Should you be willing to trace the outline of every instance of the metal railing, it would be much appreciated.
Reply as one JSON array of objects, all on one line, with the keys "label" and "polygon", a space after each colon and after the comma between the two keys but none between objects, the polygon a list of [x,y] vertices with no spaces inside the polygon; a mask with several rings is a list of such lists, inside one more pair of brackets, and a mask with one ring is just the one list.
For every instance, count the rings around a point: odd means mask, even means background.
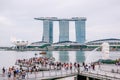
[{"label": "metal railing", "polygon": [[[80,68],[81,69],[74,68],[73,69],[69,70],[71,69],[62,69],[56,70],[58,69],[53,70],[43,71],[35,71],[31,73],[32,72],[26,72],[25,80],[26,79],[27,80],[31,80],[46,79],[55,79],[59,78],[68,77],[80,75],[93,78],[97,79],[101,79],[101,80],[105,79],[116,80],[120,80],[120,74],[113,73],[100,71],[92,71],[88,70],[90,71],[85,71],[84,69]],[[16,80],[22,80],[22,79],[21,75],[18,75]],[[13,78],[13,74],[12,77],[10,78]],[[5,75],[7,75],[6,73]]]}]

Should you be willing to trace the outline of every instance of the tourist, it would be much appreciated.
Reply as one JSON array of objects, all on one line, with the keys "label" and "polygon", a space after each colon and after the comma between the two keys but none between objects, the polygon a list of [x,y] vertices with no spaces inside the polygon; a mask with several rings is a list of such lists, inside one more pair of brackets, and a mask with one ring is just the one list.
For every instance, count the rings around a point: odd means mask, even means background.
[{"label": "tourist", "polygon": [[9,68],[8,75],[8,80],[11,80],[11,70]]},{"label": "tourist", "polygon": [[116,72],[119,73],[119,69],[118,68]]},{"label": "tourist", "polygon": [[84,63],[83,61],[82,66],[85,67],[85,62]]},{"label": "tourist", "polygon": [[77,65],[78,73],[80,73],[80,64],[78,63]]},{"label": "tourist", "polygon": [[111,71],[113,74],[115,72],[113,68]]},{"label": "tourist", "polygon": [[72,63],[70,63],[70,70],[72,70]]},{"label": "tourist", "polygon": [[16,80],[17,73],[15,69],[13,71],[13,80]]},{"label": "tourist", "polygon": [[2,69],[2,76],[5,77],[5,71],[6,71],[4,67]]},{"label": "tourist", "polygon": [[74,71],[75,71],[77,67],[77,63],[75,61],[74,66]]},{"label": "tourist", "polygon": [[93,70],[95,70],[95,64],[94,63],[91,65]]},{"label": "tourist", "polygon": [[85,71],[88,71],[88,67],[89,68],[87,64],[85,66]]},{"label": "tourist", "polygon": [[22,70],[22,79],[25,79],[26,73],[26,71],[24,70]]},{"label": "tourist", "polygon": [[102,63],[98,62],[98,68],[101,69],[101,64]]},{"label": "tourist", "polygon": [[88,69],[90,69],[91,68],[91,64],[89,63],[88,65]]}]

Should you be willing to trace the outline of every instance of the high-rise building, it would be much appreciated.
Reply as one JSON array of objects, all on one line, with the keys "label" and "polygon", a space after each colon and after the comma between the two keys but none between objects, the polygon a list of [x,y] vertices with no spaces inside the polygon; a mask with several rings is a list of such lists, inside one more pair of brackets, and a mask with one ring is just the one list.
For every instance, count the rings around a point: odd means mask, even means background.
[{"label": "high-rise building", "polygon": [[43,22],[43,36],[42,41],[50,43],[53,43],[53,21],[59,21],[59,42],[65,41],[69,41],[69,21],[74,21],[75,23],[76,37],[76,42],[81,43],[81,44],[85,43],[86,38],[85,27],[86,18],[84,17],[73,17],[69,19],[64,18],[66,19],[59,19],[55,17],[41,17],[39,18],[34,18],[37,20],[42,20]]},{"label": "high-rise building", "polygon": [[69,21],[67,20],[60,20],[59,23],[59,42],[64,41],[69,41]]},{"label": "high-rise building", "polygon": [[43,20],[43,34],[42,41],[50,43],[54,42],[53,41],[53,21],[49,20]]},{"label": "high-rise building", "polygon": [[85,42],[86,38],[86,34],[85,31],[86,33],[85,28],[85,24],[86,18],[82,18],[84,19],[79,19],[75,21],[75,25],[76,35],[76,42],[83,44]]}]

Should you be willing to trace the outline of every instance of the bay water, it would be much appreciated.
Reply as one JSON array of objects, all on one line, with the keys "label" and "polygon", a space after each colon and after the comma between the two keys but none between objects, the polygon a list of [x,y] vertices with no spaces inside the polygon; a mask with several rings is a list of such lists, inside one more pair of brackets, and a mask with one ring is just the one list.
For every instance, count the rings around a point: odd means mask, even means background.
[{"label": "bay water", "polygon": [[[77,62],[81,63],[84,62],[88,63],[99,60],[100,58],[101,60],[102,52],[98,51],[45,51],[47,52],[46,56],[49,57],[53,57],[55,58],[55,62],[56,61],[60,62],[59,61],[64,63],[65,62],[73,62],[71,63]],[[15,65],[15,61],[18,59],[28,59],[34,57],[38,57],[42,55],[40,55],[41,51],[0,51],[0,69],[3,67],[7,68],[12,66]],[[120,58],[120,52],[118,51],[111,51],[109,56],[110,56],[109,58],[114,60]],[[38,55],[35,55],[36,54]]]}]

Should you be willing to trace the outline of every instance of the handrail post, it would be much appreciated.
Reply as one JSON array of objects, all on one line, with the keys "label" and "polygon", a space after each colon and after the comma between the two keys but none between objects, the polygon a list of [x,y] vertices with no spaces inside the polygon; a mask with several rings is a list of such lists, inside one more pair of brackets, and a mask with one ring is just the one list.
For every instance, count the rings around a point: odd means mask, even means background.
[{"label": "handrail post", "polygon": [[28,80],[28,79],[29,67],[27,67],[27,80]]},{"label": "handrail post", "polygon": [[80,72],[79,67],[78,69],[78,75]]},{"label": "handrail post", "polygon": [[61,77],[62,75],[62,68],[61,70]]},{"label": "handrail post", "polygon": [[98,70],[97,72],[97,79],[98,77]]},{"label": "handrail post", "polygon": [[34,72],[35,76],[35,80],[36,80],[37,76],[36,75],[36,71]]},{"label": "handrail post", "polygon": [[107,80],[107,75],[105,71],[105,77]]},{"label": "handrail post", "polygon": [[67,74],[67,70],[65,70],[66,72],[66,76]]},{"label": "handrail post", "polygon": [[56,75],[57,77],[57,70],[55,70]]},{"label": "handrail post", "polygon": [[50,71],[49,69],[49,76],[51,76]]},{"label": "handrail post", "polygon": [[42,77],[44,77],[44,72],[42,70]]},{"label": "handrail post", "polygon": [[114,80],[116,78],[114,73]]}]

